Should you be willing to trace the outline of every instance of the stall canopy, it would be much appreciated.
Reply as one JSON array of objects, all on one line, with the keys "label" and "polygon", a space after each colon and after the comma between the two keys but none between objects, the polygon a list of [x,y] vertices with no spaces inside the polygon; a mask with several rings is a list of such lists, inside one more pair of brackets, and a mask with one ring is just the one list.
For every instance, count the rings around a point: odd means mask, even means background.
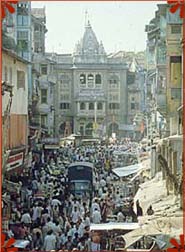
[{"label": "stall canopy", "polygon": [[132,230],[137,229],[139,228],[139,224],[137,223],[125,223],[127,222],[121,223],[115,223],[109,222],[111,223],[97,224],[91,224],[90,226],[90,230],[93,231],[110,230]]},{"label": "stall canopy", "polygon": [[142,169],[142,164],[140,163],[132,165],[129,166],[121,167],[113,169],[113,171],[117,176],[121,177],[125,177],[136,173],[141,169]]},{"label": "stall canopy", "polygon": [[126,235],[121,236],[125,242],[126,243],[125,248],[127,248],[130,246],[142,237],[145,236],[154,236],[159,240],[161,240],[161,242],[157,241],[158,245],[163,241],[166,242],[166,238],[167,236],[176,238],[177,239],[179,238],[179,234],[184,232],[183,231],[183,217],[170,217],[172,218],[166,217],[162,217],[157,219],[149,221],[149,222],[130,232],[125,234]]},{"label": "stall canopy", "polygon": [[125,248],[127,248],[144,236],[149,235],[158,235],[162,233],[160,231],[156,229],[151,226],[148,228],[149,227],[141,228],[141,227],[130,232],[122,236],[122,237],[125,242],[126,243]]}]

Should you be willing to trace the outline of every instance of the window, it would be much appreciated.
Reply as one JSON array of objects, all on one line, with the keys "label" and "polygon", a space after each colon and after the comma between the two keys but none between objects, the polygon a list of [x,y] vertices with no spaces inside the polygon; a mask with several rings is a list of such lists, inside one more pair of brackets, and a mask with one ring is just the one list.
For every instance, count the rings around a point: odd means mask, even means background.
[{"label": "window", "polygon": [[179,99],[180,101],[181,97],[181,88],[171,88],[171,99]]},{"label": "window", "polygon": [[131,97],[131,101],[135,101],[135,98],[133,97]]},{"label": "window", "polygon": [[34,31],[40,31],[40,25],[39,24],[35,24],[34,27]]},{"label": "window", "polygon": [[47,115],[43,114],[45,115],[41,115],[41,125],[45,127],[46,127],[47,123]]},{"label": "window", "polygon": [[181,83],[182,75],[182,60],[181,56],[171,56],[170,59],[170,77],[171,83],[173,86],[180,87]]},{"label": "window", "polygon": [[94,76],[91,74],[89,74],[88,77],[88,87],[93,87],[94,85]]},{"label": "window", "polygon": [[47,103],[47,89],[41,89],[41,104],[46,103]]},{"label": "window", "polygon": [[80,125],[80,134],[83,135],[84,135],[84,125]]},{"label": "window", "polygon": [[131,103],[131,110],[135,110],[135,103]]},{"label": "window", "polygon": [[172,25],[171,28],[171,34],[180,34],[181,32],[181,25]]},{"label": "window", "polygon": [[60,80],[61,87],[62,91],[64,89],[69,89],[69,83],[64,82],[66,81]]},{"label": "window", "polygon": [[28,51],[28,41],[26,40],[18,40],[17,42],[18,50],[24,51]]},{"label": "window", "polygon": [[85,110],[86,107],[84,102],[80,103],[80,110]]},{"label": "window", "polygon": [[68,101],[70,99],[70,95],[67,93],[62,93],[61,95],[61,99],[62,101],[67,100]]},{"label": "window", "polygon": [[70,108],[70,103],[60,103],[60,109],[65,110],[71,109]]},{"label": "window", "polygon": [[18,39],[23,40],[28,40],[28,32],[26,31],[18,31],[17,34],[17,39],[20,40]]},{"label": "window", "polygon": [[102,110],[103,109],[103,105],[100,101],[97,105],[97,110]]},{"label": "window", "polygon": [[119,109],[120,107],[119,103],[110,103],[109,105],[109,109]]},{"label": "window", "polygon": [[86,85],[86,78],[85,74],[81,74],[80,77],[80,84],[84,85],[85,83]]},{"label": "window", "polygon": [[134,84],[135,80],[135,74],[131,73],[129,73],[127,77],[127,83],[130,84]]},{"label": "window", "polygon": [[119,86],[118,81],[119,83],[118,77],[113,75],[113,76],[110,77],[109,82],[109,87],[112,88],[119,88]]},{"label": "window", "polygon": [[23,71],[17,71],[17,88],[24,88],[25,90],[25,72]]},{"label": "window", "polygon": [[19,15],[18,14],[17,19],[18,26],[27,26],[28,24],[28,16],[25,16]]},{"label": "window", "polygon": [[101,84],[101,75],[100,74],[96,74],[95,81],[96,84]]},{"label": "window", "polygon": [[89,110],[94,110],[94,103],[89,103]]},{"label": "window", "polygon": [[46,75],[47,75],[47,65],[45,64],[43,65],[41,65],[41,74]]},{"label": "window", "polygon": [[28,15],[28,3],[19,3],[17,6],[17,11],[18,15]]}]

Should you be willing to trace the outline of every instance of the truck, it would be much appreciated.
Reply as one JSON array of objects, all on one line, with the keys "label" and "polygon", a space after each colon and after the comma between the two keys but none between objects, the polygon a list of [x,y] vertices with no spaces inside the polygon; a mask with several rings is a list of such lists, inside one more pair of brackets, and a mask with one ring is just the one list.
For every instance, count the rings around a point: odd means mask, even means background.
[{"label": "truck", "polygon": [[82,198],[87,198],[91,200],[93,195],[93,164],[89,162],[74,162],[68,166],[68,177],[69,189],[70,193],[71,193],[76,196],[80,196]]}]

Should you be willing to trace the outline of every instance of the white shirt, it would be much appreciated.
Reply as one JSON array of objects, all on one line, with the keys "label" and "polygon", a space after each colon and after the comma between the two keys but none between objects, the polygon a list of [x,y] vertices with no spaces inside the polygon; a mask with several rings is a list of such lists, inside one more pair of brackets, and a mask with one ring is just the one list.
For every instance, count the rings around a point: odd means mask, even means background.
[{"label": "white shirt", "polygon": [[90,218],[88,217],[86,217],[84,221],[84,226],[90,226]]},{"label": "white shirt", "polygon": [[94,202],[93,204],[92,202],[92,212],[96,211],[94,210],[97,209],[100,213],[100,207],[98,203]]},{"label": "white shirt", "polygon": [[46,235],[45,239],[44,240],[44,250],[48,251],[53,250],[57,249],[56,248],[56,239],[55,235],[51,234],[52,235]]},{"label": "white shirt", "polygon": [[124,214],[123,216],[122,212],[119,212],[117,215],[117,221],[119,222],[123,222],[125,219]]},{"label": "white shirt", "polygon": [[75,211],[77,212],[73,211],[71,215],[72,221],[73,223],[77,223],[79,219],[80,215],[79,211]]},{"label": "white shirt", "polygon": [[99,211],[97,210],[95,210],[92,215],[92,222],[96,224],[99,224],[101,221],[101,215]]},{"label": "white shirt", "polygon": [[38,220],[36,219],[41,217],[41,215],[43,208],[38,206],[37,206],[33,208],[33,213],[32,220],[34,221]]},{"label": "white shirt", "polygon": [[92,242],[91,243],[91,251],[99,251],[100,249],[100,244]]},{"label": "white shirt", "polygon": [[57,206],[61,205],[61,202],[57,199],[52,199],[51,204],[54,208],[55,206],[59,207]]},{"label": "white shirt", "polygon": [[30,224],[32,222],[31,219],[30,214],[28,213],[26,213],[22,215],[21,222],[25,223],[26,224]]}]

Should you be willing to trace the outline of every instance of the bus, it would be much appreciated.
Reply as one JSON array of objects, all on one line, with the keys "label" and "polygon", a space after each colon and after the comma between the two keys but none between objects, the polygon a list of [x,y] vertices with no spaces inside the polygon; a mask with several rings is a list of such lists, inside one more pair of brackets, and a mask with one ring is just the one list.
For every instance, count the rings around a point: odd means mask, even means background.
[{"label": "bus", "polygon": [[74,162],[68,166],[68,177],[69,189],[70,193],[71,193],[76,196],[80,196],[82,198],[86,198],[91,200],[93,195],[93,164],[89,162]]}]

